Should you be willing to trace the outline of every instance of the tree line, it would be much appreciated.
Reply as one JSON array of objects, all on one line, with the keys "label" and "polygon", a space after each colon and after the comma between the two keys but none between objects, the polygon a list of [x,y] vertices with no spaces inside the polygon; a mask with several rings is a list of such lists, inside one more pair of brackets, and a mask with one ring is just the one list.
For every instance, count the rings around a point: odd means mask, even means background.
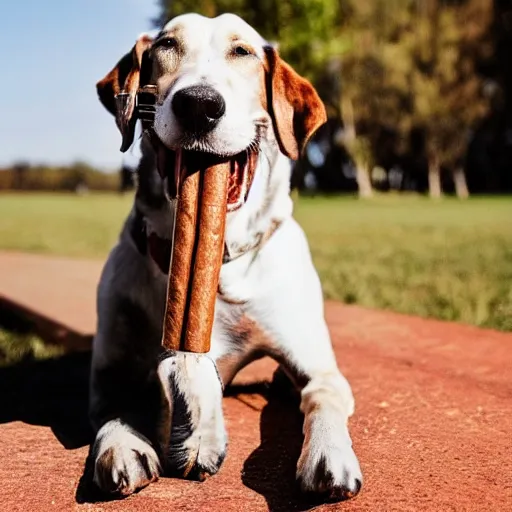
[{"label": "tree line", "polygon": [[0,191],[12,190],[16,191],[71,191],[83,194],[89,190],[104,191],[114,191],[120,189],[120,179],[117,173],[106,173],[96,169],[85,163],[79,162],[65,166],[31,165],[25,162],[18,162],[10,167],[0,169]]}]

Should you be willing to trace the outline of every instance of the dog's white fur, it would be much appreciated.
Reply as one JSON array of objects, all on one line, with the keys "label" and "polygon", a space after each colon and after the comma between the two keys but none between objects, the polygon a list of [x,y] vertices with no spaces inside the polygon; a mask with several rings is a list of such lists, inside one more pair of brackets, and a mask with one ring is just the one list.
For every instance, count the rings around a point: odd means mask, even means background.
[{"label": "dog's white fur", "polygon": [[[292,202],[289,195],[291,163],[279,150],[268,113],[261,108],[261,82],[247,72],[261,64],[265,42],[251,27],[233,14],[210,19],[195,15],[185,15],[172,20],[163,30],[168,32],[178,25],[187,44],[186,58],[179,63],[167,49],[157,51],[156,59],[173,79],[169,94],[156,111],[155,132],[170,149],[183,145],[220,154],[235,154],[249,146],[254,139],[257,123],[266,122],[265,135],[260,142],[260,154],[256,174],[246,202],[240,209],[227,215],[226,242],[230,252],[237,253],[267,230],[274,220],[282,225],[261,248],[250,250],[222,267],[220,279],[222,294],[217,300],[210,353],[206,356],[180,355],[183,359],[200,357],[201,375],[194,379],[180,375],[171,359],[164,359],[156,370],[165,300],[167,278],[150,258],[139,253],[126,227],[105,266],[98,292],[98,331],[94,342],[91,397],[91,419],[98,433],[93,452],[95,459],[95,480],[104,490],[131,493],[159,476],[161,462],[157,454],[158,440],[150,440],[127,420],[138,412],[124,410],[138,405],[129,403],[118,410],[104,398],[110,393],[108,374],[122,388],[119,379],[131,378],[130,368],[147,368],[148,373],[157,372],[171,410],[177,392],[193,411],[201,409],[201,419],[190,418],[194,430],[179,449],[195,453],[203,470],[213,474],[221,462],[226,443],[220,394],[217,387],[208,385],[207,376],[214,379],[215,363],[243,349],[238,327],[242,320],[249,321],[265,337],[265,352],[278,360],[301,391],[301,410],[304,414],[304,444],[297,468],[297,476],[305,491],[357,493],[363,479],[346,424],[355,407],[350,386],[337,367],[324,317],[322,292],[304,233],[292,217]],[[171,103],[174,92],[199,81],[212,86],[226,99],[226,114],[217,127],[206,139],[183,141],[179,123],[173,117]],[[225,56],[232,33],[243,34],[243,43],[255,48],[254,63],[234,64]],[[169,231],[170,209],[168,204],[159,211],[144,210],[147,225],[164,237]],[[148,333],[144,339],[131,334],[138,320],[122,309],[126,301],[137,311],[143,311]],[[255,357],[250,354],[238,366],[242,366]],[[241,73],[237,66],[246,66]]]},{"label": "dog's white fur", "polygon": [[[186,403],[196,405],[190,408],[191,416],[191,423],[197,427],[184,442],[183,447],[188,454],[190,459],[195,460],[202,470],[210,474],[214,474],[225,455],[227,440],[221,403],[222,399],[222,389],[214,384],[218,379],[215,364],[211,358],[195,354],[179,353],[170,358],[166,358],[159,364],[158,372],[161,383],[173,382],[177,390],[186,396]],[[165,394],[171,409],[174,404],[174,400],[170,393],[169,386],[163,385]],[[169,445],[173,444],[173,440],[163,437],[164,443],[168,445],[163,447],[164,454]]]}]

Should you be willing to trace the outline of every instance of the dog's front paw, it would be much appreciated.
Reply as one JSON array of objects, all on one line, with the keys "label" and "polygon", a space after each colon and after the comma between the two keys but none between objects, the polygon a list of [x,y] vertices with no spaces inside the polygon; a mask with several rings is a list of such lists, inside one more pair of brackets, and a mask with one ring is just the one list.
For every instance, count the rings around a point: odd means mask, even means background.
[{"label": "dog's front paw", "polygon": [[202,481],[206,476],[215,474],[220,468],[226,454],[227,438],[224,423],[222,407],[222,385],[214,363],[208,356],[186,353],[172,353],[167,357],[162,358],[158,371],[172,414],[170,435],[168,439],[164,439],[163,453],[167,472],[171,475]]},{"label": "dog's front paw", "polygon": [[340,500],[352,498],[358,494],[362,485],[362,475],[358,460],[353,450],[351,441],[348,433],[343,432],[344,426],[339,433],[313,427],[312,432],[306,438],[297,467],[297,478],[304,492],[320,494],[324,495],[331,500]]},{"label": "dog's front paw", "polygon": [[118,420],[113,420],[104,425],[99,431],[93,448],[94,466],[94,481],[102,491],[126,496],[146,486],[157,479],[161,471],[159,459],[155,451],[146,439],[140,434]]}]

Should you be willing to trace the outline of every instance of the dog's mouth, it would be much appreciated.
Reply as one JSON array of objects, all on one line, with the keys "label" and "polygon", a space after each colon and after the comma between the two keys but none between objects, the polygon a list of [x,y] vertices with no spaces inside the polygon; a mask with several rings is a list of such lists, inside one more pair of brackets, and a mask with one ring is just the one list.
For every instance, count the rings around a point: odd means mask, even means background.
[{"label": "dog's mouth", "polygon": [[257,148],[249,148],[231,157],[220,156],[209,153],[190,150],[179,149],[175,151],[169,149],[160,142],[158,148],[158,158],[157,167],[160,175],[166,184],[168,197],[173,198],[179,197],[180,187],[188,173],[204,169],[223,162],[229,162],[230,168],[227,197],[227,211],[231,212],[240,208],[246,201],[252,184],[258,161],[259,152]]}]

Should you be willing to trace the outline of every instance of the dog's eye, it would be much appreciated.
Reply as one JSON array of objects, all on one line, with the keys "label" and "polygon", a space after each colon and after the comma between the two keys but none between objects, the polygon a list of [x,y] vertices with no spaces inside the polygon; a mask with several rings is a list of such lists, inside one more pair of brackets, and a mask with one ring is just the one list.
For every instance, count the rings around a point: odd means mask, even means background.
[{"label": "dog's eye", "polygon": [[252,54],[248,49],[243,46],[236,46],[233,51],[234,54],[238,56],[247,56]]},{"label": "dog's eye", "polygon": [[169,49],[175,48],[179,45],[176,39],[172,37],[168,37],[170,38],[164,38],[157,42],[157,46],[167,48],[171,48]]}]

